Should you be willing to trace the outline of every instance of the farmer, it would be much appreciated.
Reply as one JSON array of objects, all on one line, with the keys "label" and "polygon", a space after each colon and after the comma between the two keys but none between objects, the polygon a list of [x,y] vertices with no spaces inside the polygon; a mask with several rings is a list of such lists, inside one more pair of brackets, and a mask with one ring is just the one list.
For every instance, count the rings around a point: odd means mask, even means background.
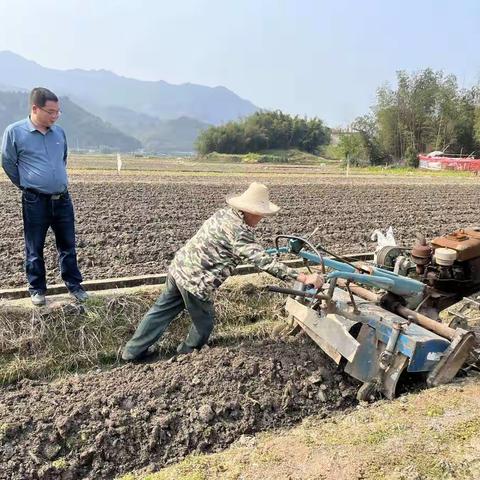
[{"label": "farmer", "polygon": [[205,345],[213,328],[214,318],[214,309],[212,298],[215,291],[233,272],[236,266],[242,262],[248,262],[278,278],[283,279],[291,278],[306,284],[312,284],[318,288],[323,284],[322,275],[300,273],[284,265],[274,257],[267,254],[262,246],[255,242],[254,229],[263,217],[273,215],[279,211],[279,207],[269,201],[268,189],[265,185],[253,182],[242,195],[226,197],[228,206],[219,210],[206,220],[197,233],[176,254],[169,268],[165,289],[152,307],[142,319],[133,336],[124,347],[121,358],[126,361],[140,360],[152,355],[147,349],[160,338],[173,320],[186,308],[191,317],[192,323],[186,339],[176,348],[179,354],[189,353]]},{"label": "farmer", "polygon": [[70,293],[80,302],[88,297],[81,285],[82,277],[78,268],[75,246],[74,213],[72,202],[67,189],[68,182],[66,169],[67,153],[67,140],[63,129],[55,124],[61,113],[57,95],[45,88],[34,88],[30,94],[30,115],[25,119],[9,125],[4,132],[1,150],[2,156],[2,167],[13,184],[21,190],[26,260],[25,265],[31,300],[36,307],[46,304],[46,273],[43,253],[47,230],[51,227],[54,233],[59,257],[62,277]]}]

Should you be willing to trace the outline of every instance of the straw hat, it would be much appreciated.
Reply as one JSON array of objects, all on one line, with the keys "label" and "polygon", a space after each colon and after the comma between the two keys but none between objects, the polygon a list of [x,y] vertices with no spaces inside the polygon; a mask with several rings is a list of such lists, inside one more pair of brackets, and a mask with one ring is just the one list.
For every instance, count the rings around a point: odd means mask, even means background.
[{"label": "straw hat", "polygon": [[236,209],[256,215],[267,216],[276,214],[281,208],[269,201],[269,197],[268,188],[264,185],[256,182],[252,182],[246,191],[239,195],[229,195],[226,200],[229,205]]}]

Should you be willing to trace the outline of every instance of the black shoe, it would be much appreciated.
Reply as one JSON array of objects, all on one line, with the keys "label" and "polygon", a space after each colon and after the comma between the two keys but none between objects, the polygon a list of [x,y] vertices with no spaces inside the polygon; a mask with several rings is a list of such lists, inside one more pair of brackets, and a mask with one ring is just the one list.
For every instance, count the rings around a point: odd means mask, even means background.
[{"label": "black shoe", "polygon": [[151,351],[147,349],[138,355],[134,357],[131,356],[123,351],[121,357],[124,362],[133,363],[141,363],[146,362],[150,360],[154,360],[152,359],[157,356],[158,352],[154,350],[152,351]]},{"label": "black shoe", "polygon": [[183,341],[177,348],[176,353],[178,355],[183,355],[192,353],[195,349],[195,348],[187,346]]}]

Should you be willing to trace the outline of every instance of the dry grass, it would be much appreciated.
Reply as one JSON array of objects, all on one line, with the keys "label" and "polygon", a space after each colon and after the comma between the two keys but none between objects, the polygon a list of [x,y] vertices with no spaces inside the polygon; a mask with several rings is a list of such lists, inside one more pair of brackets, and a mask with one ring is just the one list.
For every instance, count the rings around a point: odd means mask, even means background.
[{"label": "dry grass", "polygon": [[72,305],[63,305],[48,311],[40,309],[9,309],[0,311],[0,353],[2,360],[0,375],[0,383],[8,383],[24,378],[45,378],[61,373],[112,363],[116,361],[120,341],[128,336],[133,327],[133,319],[140,317],[153,299],[146,295],[138,295],[133,298],[118,296],[107,298],[93,298],[83,307]]},{"label": "dry grass", "polygon": [[[75,305],[61,305],[48,311],[40,309],[0,309],[0,384],[7,384],[25,378],[49,378],[69,372],[110,366],[118,363],[121,348],[131,335],[142,317],[160,293],[151,291],[127,295],[116,295],[108,297],[94,296],[82,307]],[[270,336],[283,304],[282,296],[263,293],[258,287],[276,281],[267,275],[251,276],[247,280],[227,282],[219,292],[216,301],[216,326],[211,340],[212,344],[231,345],[246,340]],[[160,355],[170,355],[186,334],[189,322],[188,316],[183,313],[167,332],[159,345]]]}]

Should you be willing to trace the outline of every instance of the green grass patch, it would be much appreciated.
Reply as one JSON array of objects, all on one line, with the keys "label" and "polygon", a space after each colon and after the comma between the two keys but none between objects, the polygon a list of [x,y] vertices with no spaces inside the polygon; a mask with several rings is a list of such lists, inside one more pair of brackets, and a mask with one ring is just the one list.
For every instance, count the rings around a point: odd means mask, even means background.
[{"label": "green grass patch", "polygon": [[61,457],[52,462],[52,466],[58,470],[62,470],[66,468],[67,466],[67,462],[65,458],[66,457]]},{"label": "green grass patch", "polygon": [[322,147],[321,151],[320,152],[322,157],[327,158],[325,159],[340,161],[343,159],[343,152],[339,145],[332,144],[328,144],[328,145]]},{"label": "green grass patch", "polygon": [[426,413],[428,416],[432,417],[443,416],[445,412],[443,407],[435,404],[436,405],[431,405],[427,408]]},{"label": "green grass patch", "polygon": [[339,163],[334,161],[325,159],[325,158],[295,149],[288,150],[267,150],[259,152],[253,152],[245,154],[221,154],[214,152],[202,157],[198,157],[200,161],[208,162],[231,163],[258,164],[266,163],[279,164],[308,164]]},{"label": "green grass patch", "polygon": [[[473,172],[449,170],[438,170],[438,171],[396,166],[367,166],[365,167],[350,167],[349,173],[353,175],[365,175],[363,174],[379,175],[414,176],[419,176],[426,177],[424,176],[443,177],[470,177],[474,176]],[[345,173],[347,167],[343,164],[342,168]]]},{"label": "green grass patch", "polygon": [[[222,478],[222,480],[240,480],[242,477],[242,471],[244,467],[242,462],[237,462],[233,465],[229,460],[229,454],[227,451],[222,457],[218,456],[192,454],[176,465],[158,472],[144,475],[128,474],[118,478],[117,480],[208,480],[212,478]],[[277,458],[270,453],[266,453],[264,457],[260,456],[255,460],[260,461],[269,462]]]}]

